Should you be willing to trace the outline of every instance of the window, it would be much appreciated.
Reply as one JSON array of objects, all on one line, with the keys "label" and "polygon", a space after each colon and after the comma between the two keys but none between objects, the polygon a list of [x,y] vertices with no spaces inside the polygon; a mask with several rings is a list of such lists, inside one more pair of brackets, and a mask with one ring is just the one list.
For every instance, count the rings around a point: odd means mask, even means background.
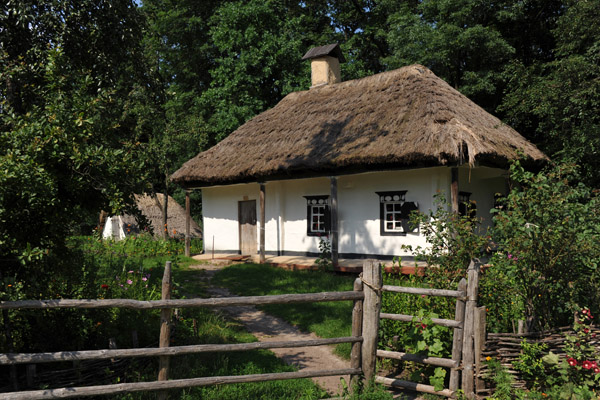
[{"label": "window", "polygon": [[467,192],[459,192],[458,198],[459,206],[458,204],[459,215],[464,216],[468,216],[471,218],[476,218],[476,203],[470,200],[471,193]]},{"label": "window", "polygon": [[413,232],[417,227],[410,225],[410,213],[418,209],[417,203],[413,202],[405,202],[405,196],[407,191],[391,191],[387,192],[375,192],[379,195],[380,211],[380,234],[385,236],[404,235],[409,232]]},{"label": "window", "polygon": [[318,196],[304,196],[307,201],[307,236],[324,236],[329,234],[330,230],[330,215],[329,196],[325,195]]}]

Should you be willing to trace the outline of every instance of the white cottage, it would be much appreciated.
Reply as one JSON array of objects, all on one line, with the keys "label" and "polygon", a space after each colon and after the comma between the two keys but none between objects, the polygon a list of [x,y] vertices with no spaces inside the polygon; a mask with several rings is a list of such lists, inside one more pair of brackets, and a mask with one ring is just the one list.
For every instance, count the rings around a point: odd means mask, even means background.
[{"label": "white cottage", "polygon": [[427,211],[434,206],[434,194],[444,192],[457,213],[464,202],[476,202],[478,216],[488,225],[496,193],[505,193],[508,161],[522,154],[531,162],[541,162],[545,155],[514,130],[478,106],[421,65],[414,65],[356,80],[339,82],[339,62],[343,59],[337,44],[311,49],[303,58],[312,60],[312,87],[306,91],[290,93],[274,107],[248,121],[215,146],[188,161],[171,178],[187,189],[202,189],[204,240],[218,252],[247,254],[318,255],[319,236],[329,235],[335,264],[339,258],[394,257],[411,258],[402,245],[424,245],[425,241],[418,228],[408,224],[408,214],[413,210]]}]

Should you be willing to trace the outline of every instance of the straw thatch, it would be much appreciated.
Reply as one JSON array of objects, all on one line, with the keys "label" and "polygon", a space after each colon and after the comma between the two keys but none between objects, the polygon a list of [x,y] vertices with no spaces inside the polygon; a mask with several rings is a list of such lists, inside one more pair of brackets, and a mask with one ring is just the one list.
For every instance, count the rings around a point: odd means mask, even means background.
[{"label": "straw thatch", "polygon": [[414,65],[360,79],[289,94],[280,103],[250,120],[217,145],[191,159],[172,175],[172,179],[185,187],[197,187],[225,184],[380,170],[464,164],[504,167],[521,152],[532,161],[540,161],[546,158],[544,154],[514,130],[478,106],[423,66]]},{"label": "straw thatch", "polygon": [[[164,229],[162,215],[162,206],[164,199],[163,195],[159,193],[155,198],[149,195],[135,195],[136,204],[141,213],[148,221],[152,227],[152,230],[155,236],[161,236]],[[185,233],[185,228],[186,214],[185,209],[178,204],[170,195],[168,201],[167,220],[167,224],[169,236],[179,238],[184,237]],[[122,216],[124,223],[130,225],[131,233],[137,233],[138,229],[138,225],[134,216],[127,214]],[[190,221],[190,235],[194,238],[202,238],[202,233],[200,227],[192,218]]]}]

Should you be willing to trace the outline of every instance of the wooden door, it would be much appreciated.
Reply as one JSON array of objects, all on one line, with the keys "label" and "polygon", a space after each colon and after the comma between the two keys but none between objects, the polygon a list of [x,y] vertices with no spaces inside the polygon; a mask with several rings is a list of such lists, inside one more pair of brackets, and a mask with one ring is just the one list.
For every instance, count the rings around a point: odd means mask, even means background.
[{"label": "wooden door", "polygon": [[256,200],[249,200],[245,201],[238,201],[239,236],[240,240],[240,251],[242,255],[254,255],[257,251],[257,227],[256,204]]}]

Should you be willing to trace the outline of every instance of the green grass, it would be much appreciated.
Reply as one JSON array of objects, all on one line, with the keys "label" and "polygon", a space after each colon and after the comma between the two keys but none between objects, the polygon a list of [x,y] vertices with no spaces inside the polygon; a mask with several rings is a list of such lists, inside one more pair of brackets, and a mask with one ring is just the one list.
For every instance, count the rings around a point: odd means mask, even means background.
[{"label": "green grass", "polygon": [[[213,279],[212,284],[223,286],[240,295],[267,295],[301,293],[311,293],[333,291],[345,291],[352,290],[355,277],[338,275],[319,271],[289,271],[265,265],[253,264],[241,264],[231,266],[217,272]],[[268,305],[261,307],[264,311],[281,318],[296,326],[302,330],[312,332],[321,337],[326,338],[338,337],[351,335],[352,311],[352,301],[332,302]],[[346,343],[337,346],[334,352],[346,359],[350,358],[350,344]]]}]

